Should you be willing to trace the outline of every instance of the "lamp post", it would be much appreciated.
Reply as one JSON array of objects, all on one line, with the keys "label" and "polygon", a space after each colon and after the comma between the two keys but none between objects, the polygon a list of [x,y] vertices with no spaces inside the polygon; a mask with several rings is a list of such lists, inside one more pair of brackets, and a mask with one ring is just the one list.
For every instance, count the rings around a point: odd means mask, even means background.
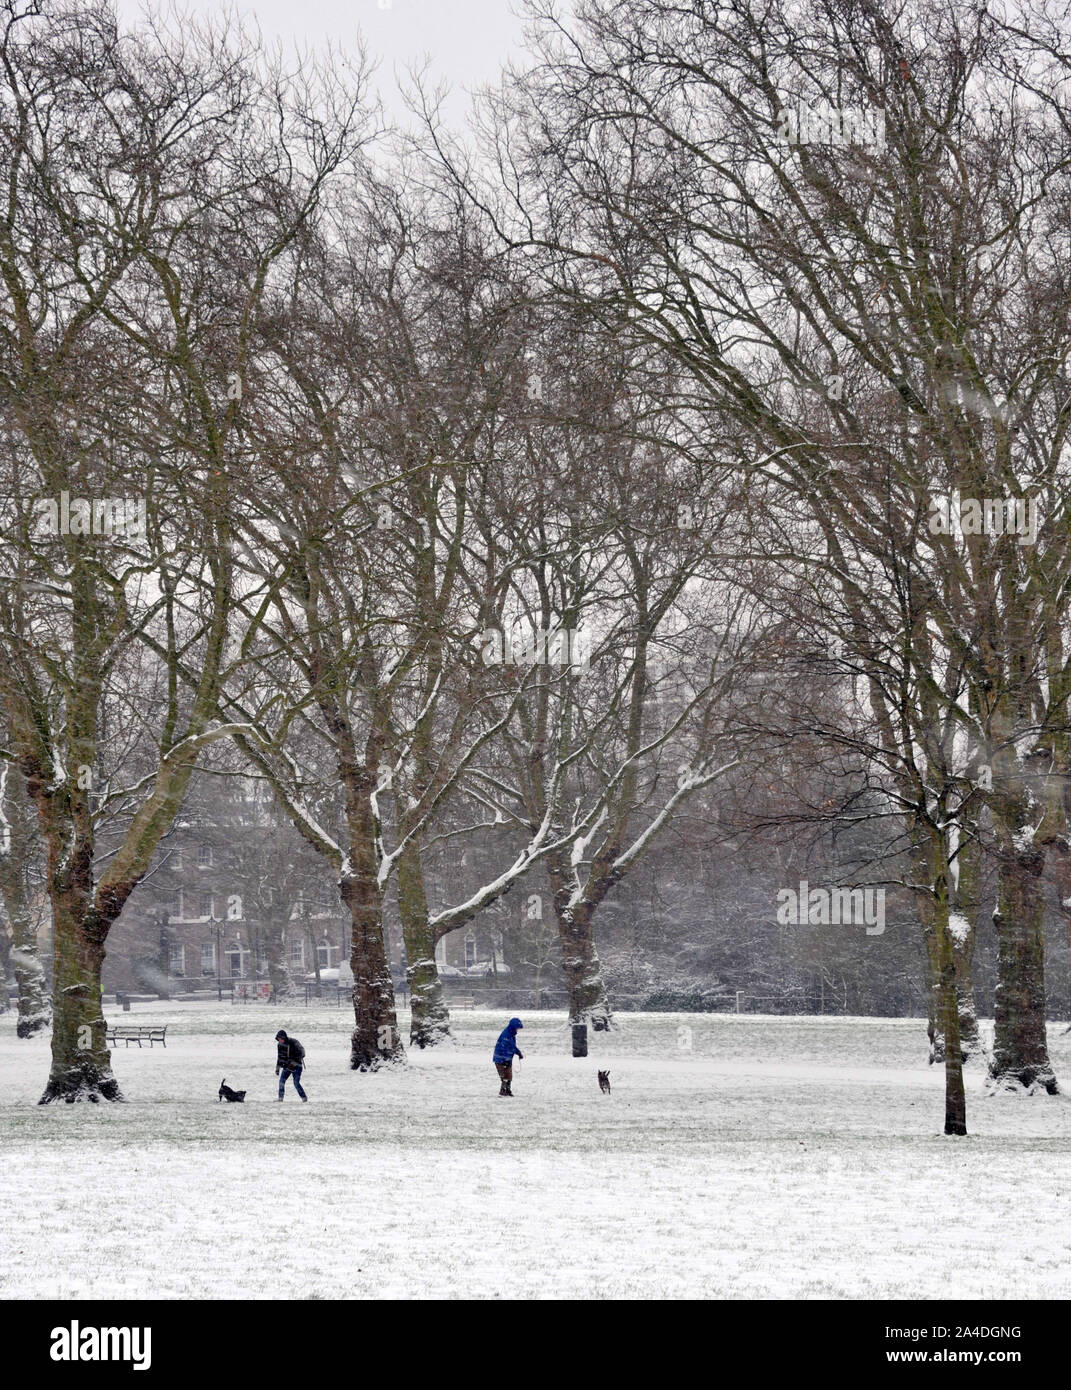
[{"label": "lamp post", "polygon": [[217,997],[219,1003],[222,999],[221,970],[222,966],[221,953],[221,935],[222,919],[213,914],[211,920],[215,927],[216,935],[216,957],[215,961],[217,980]]}]

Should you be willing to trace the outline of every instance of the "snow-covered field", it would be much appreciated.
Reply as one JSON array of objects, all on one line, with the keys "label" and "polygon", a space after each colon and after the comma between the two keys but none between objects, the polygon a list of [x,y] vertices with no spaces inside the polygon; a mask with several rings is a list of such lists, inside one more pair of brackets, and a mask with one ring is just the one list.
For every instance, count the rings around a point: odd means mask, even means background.
[{"label": "snow-covered field", "polygon": [[[48,1041],[18,1042],[12,1015],[0,1016],[0,1298],[233,1297],[631,1297],[1064,1298],[1071,1296],[1071,1102],[1064,1098],[984,1097],[981,1074],[971,1074],[967,1140],[942,1138],[941,1072],[926,1065],[924,1025],[915,1020],[621,1014],[617,1033],[595,1040],[588,1060],[571,1059],[564,1014],[526,1014],[514,1100],[499,1099],[489,1051],[505,1016],[473,1011],[456,1015],[457,1046],[411,1056],[406,1069],[364,1077],[348,1071],[345,1011],[164,1004],[137,1006],[122,1022],[167,1022],[168,1048],[120,1049],[112,1055],[128,1105],[37,1107],[47,1070]],[[274,1102],[274,1032],[283,1026],[307,1046],[309,1105]],[[1054,1025],[1049,1036],[1058,1074],[1071,1088],[1071,1042]],[[244,1106],[218,1104],[215,1093],[222,1077],[250,1093]],[[612,1096],[597,1090],[596,1066],[610,1067]]]}]

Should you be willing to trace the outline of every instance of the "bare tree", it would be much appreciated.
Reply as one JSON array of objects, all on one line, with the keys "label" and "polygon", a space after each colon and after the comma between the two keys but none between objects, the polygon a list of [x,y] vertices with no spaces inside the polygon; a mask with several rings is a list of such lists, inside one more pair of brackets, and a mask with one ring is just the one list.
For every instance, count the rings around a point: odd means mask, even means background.
[{"label": "bare tree", "polygon": [[2,963],[4,1005],[6,1009],[7,979],[8,969],[13,969],[17,990],[17,1037],[29,1038],[48,1027],[51,1015],[46,976],[39,955],[38,939],[42,923],[44,892],[33,813],[10,765],[4,764],[0,769],[0,894],[7,919],[2,930],[4,952]]},{"label": "bare tree", "polygon": [[[1066,392],[1060,387],[1068,348],[1066,279],[1049,233],[1067,202],[1068,130],[1058,99],[1065,61],[1038,6],[1012,31],[995,7],[906,8],[893,19],[871,6],[675,6],[667,0],[593,0],[568,24],[548,5],[532,5],[545,62],[513,90],[499,153],[502,193],[486,196],[508,241],[548,246],[555,285],[626,316],[637,339],[659,343],[686,369],[697,390],[736,419],[745,473],[803,501],[824,536],[820,562],[837,561],[837,539],[869,533],[871,553],[887,530],[884,507],[893,496],[915,546],[914,581],[929,576],[926,622],[903,630],[909,667],[957,729],[958,770],[989,769],[974,798],[992,818],[1000,859],[1000,964],[994,1080],[1054,1089],[1045,1043],[1040,890],[1045,845],[1062,843],[1063,730],[1067,725],[1064,447]],[[1051,506],[1033,549],[1011,534],[929,526],[937,497],[1008,502],[1010,493]],[[954,943],[938,922],[940,970],[947,990]],[[942,903],[949,893],[942,849],[930,890]],[[861,581],[833,566],[845,597]],[[996,105],[975,100],[982,84],[1003,94]],[[939,678],[945,665],[963,676],[949,684]],[[954,1102],[949,1132],[961,1132]],[[916,700],[913,731],[925,714]]]},{"label": "bare tree", "polygon": [[[10,445],[6,493],[13,546],[6,551],[0,607],[0,696],[11,747],[36,811],[45,852],[54,944],[52,1068],[42,1101],[121,1099],[106,1043],[99,979],[107,935],[181,804],[200,748],[226,733],[214,723],[232,613],[230,539],[226,500],[240,391],[227,392],[228,368],[240,386],[248,334],[269,274],[315,206],[322,180],[347,150],[347,130],[295,112],[295,98],[312,96],[308,81],[255,73],[256,49],[188,28],[181,38],[154,31],[120,39],[110,9],[31,9],[5,15],[2,36],[5,208],[0,239],[0,393]],[[199,672],[191,693],[179,677],[184,661]]]}]

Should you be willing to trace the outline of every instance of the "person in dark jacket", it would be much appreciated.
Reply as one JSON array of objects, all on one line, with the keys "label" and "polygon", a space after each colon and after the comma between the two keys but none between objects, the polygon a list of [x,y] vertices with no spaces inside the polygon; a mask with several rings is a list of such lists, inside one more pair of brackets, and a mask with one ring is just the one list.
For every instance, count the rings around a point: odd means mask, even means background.
[{"label": "person in dark jacket", "polygon": [[307,1102],[308,1098],[301,1085],[301,1079],[305,1055],[305,1050],[298,1040],[287,1035],[285,1031],[281,1030],[276,1034],[277,1048],[277,1058],[276,1075],[280,1077],[278,1095],[278,1101],[284,1101],[284,1088],[288,1075],[293,1077],[294,1087],[302,1102]]},{"label": "person in dark jacket", "polygon": [[499,1036],[493,1054],[493,1060],[501,1082],[499,1096],[512,1097],[511,1085],[513,1074],[512,1061],[514,1056],[523,1059],[523,1054],[517,1045],[516,1032],[524,1026],[519,1018],[514,1017],[510,1019],[506,1027]]}]

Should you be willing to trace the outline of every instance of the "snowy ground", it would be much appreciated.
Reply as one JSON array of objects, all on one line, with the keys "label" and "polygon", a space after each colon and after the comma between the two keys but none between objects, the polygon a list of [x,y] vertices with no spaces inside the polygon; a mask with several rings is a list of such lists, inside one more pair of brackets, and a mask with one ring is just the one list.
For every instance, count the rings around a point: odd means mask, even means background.
[{"label": "snowy ground", "polygon": [[[360,1077],[347,1069],[347,1016],[338,1010],[177,1004],[137,1006],[122,1022],[168,1022],[168,1047],[113,1053],[128,1105],[36,1107],[47,1072],[47,1041],[18,1042],[12,1015],[0,1016],[0,1298],[309,1297],[630,1297],[1066,1298],[1071,1296],[1071,1100],[983,1096],[981,1075],[971,1075],[967,1140],[941,1138],[941,1074],[925,1064],[925,1030],[920,1021],[623,1014],[616,1034],[596,1040],[588,1060],[571,1059],[563,1014],[527,1014],[514,1101],[500,1100],[489,1051],[505,1016],[476,1012],[456,1015],[457,1047],[413,1055],[403,1071]],[[308,1051],[308,1105],[274,1103],[274,1033],[281,1025],[301,1038]],[[1058,1075],[1071,1089],[1071,1042],[1054,1024],[1050,1038]],[[218,1104],[215,1093],[222,1077],[250,1092],[245,1106]],[[610,1067],[613,1094],[599,1094],[595,1067]]]}]

